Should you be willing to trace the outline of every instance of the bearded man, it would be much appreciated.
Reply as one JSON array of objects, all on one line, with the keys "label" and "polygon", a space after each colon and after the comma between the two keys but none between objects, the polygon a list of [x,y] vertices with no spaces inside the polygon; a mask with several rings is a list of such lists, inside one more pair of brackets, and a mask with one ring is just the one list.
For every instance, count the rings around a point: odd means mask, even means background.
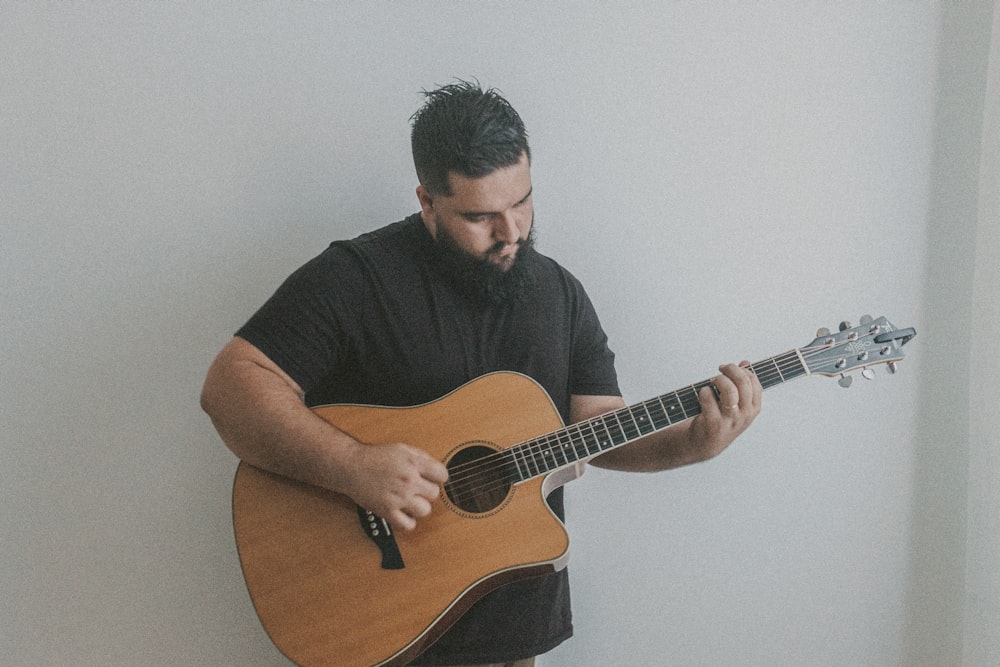
[{"label": "bearded man", "polygon": [[[544,388],[565,423],[571,424],[623,407],[612,352],[593,306],[580,282],[558,263],[535,250],[531,153],[521,117],[497,91],[462,81],[427,92],[424,106],[412,117],[412,147],[420,212],[349,241],[338,241],[293,273],[223,349],[210,368],[201,399],[226,445],[245,463],[346,495],[399,530],[416,530],[421,519],[436,511],[448,471],[443,462],[404,442],[374,447],[359,442],[314,414],[312,406],[335,403],[410,406],[431,402],[487,372],[513,371],[529,376]],[[480,600],[411,664],[426,665],[528,664],[572,635],[568,574],[565,570],[506,584]],[[755,376],[740,365],[726,363],[710,387],[699,393],[700,415],[590,459],[592,465],[631,471],[663,470],[711,458],[727,447],[760,413],[761,387]],[[546,500],[562,520],[563,490],[557,488]]]}]

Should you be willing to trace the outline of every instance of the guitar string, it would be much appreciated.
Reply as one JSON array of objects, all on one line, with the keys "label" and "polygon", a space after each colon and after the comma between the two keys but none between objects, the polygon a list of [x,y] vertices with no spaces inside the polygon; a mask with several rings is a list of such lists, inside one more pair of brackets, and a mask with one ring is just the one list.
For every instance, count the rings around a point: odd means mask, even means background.
[{"label": "guitar string", "polygon": [[[704,381],[679,390],[578,423],[455,467],[451,472],[452,478],[447,484],[451,497],[458,502],[492,490],[500,490],[570,463],[564,439],[578,440],[589,429],[591,435],[600,440],[595,426],[612,418],[624,439],[618,446],[696,415],[701,410],[695,390],[709,385],[712,381]],[[686,417],[673,421],[663,412],[668,422],[645,433],[637,425],[633,428],[622,422],[623,417],[627,422],[635,418],[635,411],[640,407],[647,413],[658,404],[663,408],[663,399],[672,395],[679,399]],[[783,371],[798,371],[800,376],[805,370],[793,350],[750,366],[768,389],[776,381],[780,383],[785,380]],[[583,442],[587,455],[580,455],[577,447],[573,447],[574,462],[603,451],[591,452]],[[523,466],[530,473],[525,477],[521,471],[522,465],[517,463],[515,449],[522,449]],[[559,462],[552,445],[563,443],[563,464]],[[600,429],[606,431],[612,443],[616,440],[605,423],[600,425]],[[826,350],[830,347],[825,345],[819,348],[798,350],[812,356],[812,350]],[[525,456],[530,456],[537,472],[532,471]],[[519,481],[508,474],[516,471]],[[541,466],[536,456],[542,454]],[[757,366],[764,366],[764,370],[757,370]],[[688,395],[684,398],[680,397],[681,392]],[[489,473],[484,480],[484,472]],[[461,493],[461,499],[455,498]]]},{"label": "guitar string", "polygon": [[[711,380],[706,380],[638,403],[612,411],[524,442],[467,463],[456,466],[452,472],[463,472],[487,462],[492,457],[496,457],[517,447],[531,445],[541,440],[550,441],[559,439],[559,435],[580,426],[612,417],[624,416],[642,407],[648,412],[651,407],[655,410],[658,403],[662,412],[664,398],[673,397],[678,400],[677,404],[683,408],[700,405],[697,399],[697,391],[711,384]],[[802,366],[793,350],[773,358],[752,364],[751,367],[759,365],[776,366],[771,370],[766,369],[755,372],[764,384],[784,380],[781,371],[795,370]],[[683,417],[653,430],[659,430],[675,423],[683,421],[688,417]],[[782,366],[777,366],[774,361],[780,359]],[[688,416],[694,416],[691,411],[684,409]],[[671,417],[664,414],[669,421]]]},{"label": "guitar string", "polygon": [[[697,390],[712,383],[708,380],[574,424],[457,466],[450,471],[450,478],[446,485],[450,497],[458,503],[488,492],[508,488],[512,485],[539,476],[544,473],[605,451],[603,444],[616,441],[608,427],[619,430],[624,439],[609,449],[622,445],[697,415],[700,411],[700,403],[697,399]],[[783,377],[789,372],[799,372],[793,377],[800,377],[806,370],[794,350],[749,365],[766,389],[787,380]],[[662,425],[653,422],[653,428],[643,434],[641,426],[634,423],[636,410],[643,411],[652,419],[651,408],[657,414]],[[670,397],[675,398],[684,415],[681,419],[672,420],[666,413],[664,401]],[[798,349],[804,357],[811,357],[821,352],[834,349],[827,345]],[[587,440],[599,447],[598,452],[591,452]],[[610,436],[606,439],[600,437],[598,429]],[[586,455],[580,455],[579,444],[583,445]],[[521,454],[521,464],[517,460],[517,453]],[[522,472],[522,468],[529,472],[526,477]],[[560,451],[563,463],[558,462]],[[562,445],[557,451],[553,445]]]},{"label": "guitar string", "polygon": [[[565,436],[569,436],[571,443],[575,438],[569,431],[576,431],[576,440],[589,428],[591,436],[598,436],[594,426],[599,421],[607,421],[611,416],[617,422],[621,435],[625,437],[623,444],[642,436],[641,427],[635,432],[622,423],[623,416],[628,421],[634,418],[634,410],[641,405],[648,414],[649,406],[662,402],[663,396],[638,405],[615,411],[543,436],[481,458],[455,468],[459,473],[447,485],[453,500],[460,504],[480,494],[503,489],[505,494],[512,484],[541,475],[549,470],[570,464],[569,455],[565,448]],[[793,351],[753,365],[774,365],[778,376],[771,374],[763,382],[777,379],[781,374],[777,360],[781,360],[785,370],[795,369],[796,365],[787,363],[785,359],[794,355]],[[533,473],[523,452],[522,461],[530,473],[526,478],[521,471],[521,467],[516,460],[515,448],[525,449],[531,457],[537,471]],[[685,410],[686,418],[698,413],[697,400],[687,396],[689,411]],[[586,455],[581,455],[576,447],[572,450],[576,461],[604,450],[599,446],[598,452],[591,452],[584,442]],[[563,442],[563,463],[559,463],[558,458],[552,449],[552,444]],[[702,386],[707,386],[708,381],[674,392],[678,397],[681,392],[690,394],[690,390]],[[524,479],[518,480],[510,473],[515,472]],[[537,458],[539,452],[543,454],[541,466]],[[616,439],[609,431],[608,434],[612,442]],[[600,427],[607,432],[608,428],[606,423]],[[483,470],[489,475],[483,479]],[[551,457],[547,457],[543,453],[550,453]],[[801,373],[801,363],[797,366]]]},{"label": "guitar string", "polygon": [[[594,424],[614,416],[625,439],[607,450],[622,445],[700,413],[700,403],[690,398],[691,391],[709,385],[711,381],[703,382],[598,416],[497,452],[456,467],[452,474],[458,471],[457,477],[446,483],[454,500],[458,493],[462,494],[460,503],[492,491],[507,490],[511,486],[570,464],[567,453],[563,454],[564,463],[560,464],[554,453],[550,460],[545,458],[544,453],[553,453],[552,444],[561,442],[564,434],[572,440],[579,437],[587,426],[595,437]],[[796,352],[802,355],[802,360],[846,345],[842,343],[834,346],[827,344],[793,350],[750,365],[751,370],[757,374],[766,389],[808,372],[808,363],[804,368]],[[680,397],[681,392],[688,394],[687,399],[691,412],[685,411],[686,416],[676,422],[668,421],[667,426],[658,426],[644,435],[639,427],[637,434],[630,436],[620,418],[635,419],[634,411],[641,406],[648,414],[650,405],[660,404],[663,409],[663,399],[668,396]],[[532,473],[524,458],[529,475],[524,477],[514,455],[515,448],[524,448],[531,456],[537,472]],[[573,452],[577,457],[573,462],[602,452],[590,452],[584,441],[587,456],[581,456],[574,445]],[[521,479],[505,478],[502,473],[514,470]],[[483,469],[498,472],[485,480],[481,479]],[[793,377],[785,379],[783,371],[798,371]],[[757,366],[774,366],[772,370],[758,370]],[[536,457],[539,453],[543,454],[541,467]],[[575,437],[569,431],[578,431]],[[561,451],[566,452],[565,443]]]}]

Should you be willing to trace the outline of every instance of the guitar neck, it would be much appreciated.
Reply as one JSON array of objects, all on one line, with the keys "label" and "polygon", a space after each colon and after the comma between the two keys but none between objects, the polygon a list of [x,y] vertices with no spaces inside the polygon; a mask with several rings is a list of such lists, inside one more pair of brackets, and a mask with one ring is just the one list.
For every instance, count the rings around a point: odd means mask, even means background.
[{"label": "guitar neck", "polygon": [[[701,389],[712,384],[711,379],[697,383],[584,421],[505,449],[504,458],[510,457],[501,464],[509,481],[513,483],[522,482],[622,446],[698,415],[702,411],[698,395]],[[808,375],[809,371],[800,351],[796,349],[749,365],[749,369],[756,375],[765,390],[796,378]]]}]

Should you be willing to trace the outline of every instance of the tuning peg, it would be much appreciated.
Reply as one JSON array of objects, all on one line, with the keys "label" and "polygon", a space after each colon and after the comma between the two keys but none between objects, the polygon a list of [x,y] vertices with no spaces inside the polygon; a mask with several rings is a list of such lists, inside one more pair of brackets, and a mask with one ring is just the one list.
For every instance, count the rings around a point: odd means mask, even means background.
[{"label": "tuning peg", "polygon": [[875,373],[873,369],[869,368],[864,368],[861,373],[863,377],[867,380],[871,380],[875,378]]},{"label": "tuning peg", "polygon": [[841,387],[846,388],[850,387],[853,381],[853,376],[842,375],[838,382]]},{"label": "tuning peg", "polygon": [[873,320],[874,318],[870,315],[865,315],[861,316],[860,323],[861,325],[865,325],[870,324]]},{"label": "tuning peg", "polygon": [[817,338],[829,336],[831,331],[827,328],[823,327],[819,329],[818,328],[816,335]]},{"label": "tuning peg", "polygon": [[895,374],[898,368],[897,362],[893,361],[887,363],[886,369],[889,374]]},{"label": "tuning peg", "polygon": [[851,323],[848,321],[842,321],[839,326],[839,331],[844,331],[851,328]]}]

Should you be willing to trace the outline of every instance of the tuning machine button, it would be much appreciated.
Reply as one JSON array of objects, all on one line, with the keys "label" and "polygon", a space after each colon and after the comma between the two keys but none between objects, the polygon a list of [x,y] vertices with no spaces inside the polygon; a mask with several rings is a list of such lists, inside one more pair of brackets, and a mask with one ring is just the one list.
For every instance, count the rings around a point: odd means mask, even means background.
[{"label": "tuning machine button", "polygon": [[842,321],[839,326],[839,330],[842,331],[846,331],[846,330],[851,328],[851,323],[848,321]]},{"label": "tuning machine button", "polygon": [[844,388],[847,388],[851,386],[853,380],[853,376],[842,375],[838,382],[839,385]]},{"label": "tuning machine button", "polygon": [[818,329],[816,335],[817,338],[827,337],[831,333],[829,329],[825,327],[821,327],[823,328]]},{"label": "tuning machine button", "polygon": [[888,362],[886,367],[889,374],[895,374],[898,368],[898,364],[894,361],[890,361],[892,362]]},{"label": "tuning machine button", "polygon": [[875,378],[875,373],[873,369],[869,368],[864,368],[861,372],[862,376],[867,380],[871,380]]}]

